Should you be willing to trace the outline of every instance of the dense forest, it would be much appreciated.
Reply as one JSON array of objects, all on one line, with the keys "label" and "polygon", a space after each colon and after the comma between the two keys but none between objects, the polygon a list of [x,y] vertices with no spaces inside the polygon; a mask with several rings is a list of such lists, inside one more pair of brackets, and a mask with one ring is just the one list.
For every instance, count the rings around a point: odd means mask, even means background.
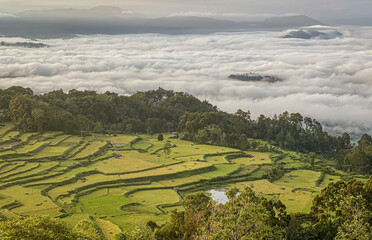
[{"label": "dense forest", "polygon": [[[0,116],[2,122],[10,121],[21,131],[62,131],[74,134],[89,134],[89,132],[104,133],[146,133],[177,132],[181,138],[201,143],[232,147],[244,150],[248,149],[255,150],[256,146],[248,143],[247,138],[261,139],[285,149],[308,153],[312,152],[320,154],[325,154],[337,162],[339,169],[365,174],[372,173],[372,138],[366,133],[355,147],[351,142],[350,136],[346,133],[340,136],[332,136],[323,130],[322,125],[314,119],[305,117],[298,113],[290,113],[286,112],[272,117],[261,115],[256,119],[252,119],[249,111],[238,110],[235,114],[229,114],[220,110],[206,101],[201,101],[187,93],[164,90],[160,88],[156,90],[136,93],[130,96],[123,96],[112,92],[98,93],[94,91],[84,91],[70,90],[67,94],[60,90],[53,91],[45,94],[37,95],[29,88],[16,86],[0,91],[0,108],[3,112]],[[260,146],[260,151],[269,151],[264,147]]]}]

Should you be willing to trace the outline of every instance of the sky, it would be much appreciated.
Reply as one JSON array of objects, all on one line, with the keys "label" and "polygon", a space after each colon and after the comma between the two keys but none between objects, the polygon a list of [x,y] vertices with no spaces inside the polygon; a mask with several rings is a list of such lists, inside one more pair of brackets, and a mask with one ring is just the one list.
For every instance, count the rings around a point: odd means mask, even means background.
[{"label": "sky", "polygon": [[100,5],[104,5],[117,6],[127,10],[134,11],[153,17],[192,13],[204,16],[215,16],[219,14],[230,16],[237,15],[242,16],[246,15],[248,20],[250,16],[265,16],[295,14],[303,14],[315,18],[328,24],[372,25],[372,13],[371,15],[372,4],[372,0],[227,0],[146,0],[67,0],[0,0],[0,13],[15,13],[26,10],[65,8],[89,8]]},{"label": "sky", "polygon": [[[72,89],[84,90],[88,89],[100,92],[111,91],[121,94],[131,94],[137,91],[153,90],[159,87],[177,91],[185,91],[203,100],[207,100],[225,111],[234,112],[238,109],[251,110],[253,117],[263,114],[271,116],[287,111],[300,113],[318,120],[329,127],[326,129],[333,132],[368,133],[372,134],[372,41],[372,27],[334,27],[327,31],[340,31],[345,37],[325,40],[316,38],[308,40],[280,38],[288,32],[219,33],[204,35],[164,35],[160,34],[120,35],[115,36],[103,35],[82,36],[69,39],[45,39],[40,41],[51,47],[32,49],[17,47],[0,47],[0,89],[15,85],[30,87],[38,94],[61,88],[65,91]],[[273,83],[261,82],[246,82],[228,79],[229,74],[250,73],[279,77],[281,81]],[[31,41],[27,39],[3,38],[0,41],[11,42]]]}]

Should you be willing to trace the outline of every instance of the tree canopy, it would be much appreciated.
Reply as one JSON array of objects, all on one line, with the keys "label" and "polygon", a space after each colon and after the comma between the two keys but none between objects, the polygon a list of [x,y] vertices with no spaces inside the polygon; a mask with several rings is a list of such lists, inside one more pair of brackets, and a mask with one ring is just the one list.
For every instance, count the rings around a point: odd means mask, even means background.
[{"label": "tree canopy", "polygon": [[[349,134],[345,133],[341,136],[332,136],[325,132],[319,122],[308,117],[304,117],[298,113],[284,113],[270,117],[260,115],[256,120],[252,119],[249,111],[238,110],[234,115],[221,111],[206,101],[201,101],[187,93],[165,90],[160,88],[156,90],[136,93],[130,96],[122,96],[112,92],[98,93],[94,91],[85,91],[71,90],[67,93],[58,90],[36,96],[30,88],[13,87],[0,91],[0,105],[5,114],[0,115],[2,121],[11,121],[20,130],[24,132],[61,131],[74,134],[82,134],[87,132],[104,133],[147,133],[151,134],[177,131],[181,138],[201,143],[225,146],[247,150],[257,150],[255,144],[247,143],[247,138],[261,139],[282,148],[301,152],[326,153],[334,157],[340,169],[366,174],[371,173],[372,164],[371,137],[367,135],[363,136],[354,150]],[[267,146],[259,146],[261,150],[268,150]]]}]

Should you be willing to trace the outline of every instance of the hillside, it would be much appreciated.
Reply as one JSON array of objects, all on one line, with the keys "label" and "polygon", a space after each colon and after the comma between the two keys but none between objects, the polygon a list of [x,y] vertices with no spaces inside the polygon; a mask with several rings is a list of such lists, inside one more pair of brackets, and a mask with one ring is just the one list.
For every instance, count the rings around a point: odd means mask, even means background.
[{"label": "hillside", "polygon": [[[108,226],[118,226],[122,229],[130,230],[145,221],[152,220],[162,224],[170,220],[170,214],[174,209],[182,210],[182,199],[187,195],[199,190],[207,190],[249,185],[260,195],[273,199],[279,199],[286,204],[289,212],[309,212],[312,200],[328,183],[352,177],[317,158],[313,171],[306,155],[282,150],[261,141],[256,143],[256,148],[246,151],[231,148],[199,144],[178,139],[175,135],[164,135],[164,141],[159,141],[156,135],[106,135],[96,134],[84,137],[68,135],[61,132],[31,133],[21,134],[11,125],[6,125],[0,129],[1,137],[0,164],[0,202],[1,214],[10,219],[26,216],[46,215],[59,217],[72,226],[82,219],[92,219],[102,229],[106,236],[110,237]],[[169,155],[163,149],[168,140],[171,146]],[[265,152],[256,151],[264,146],[269,149]],[[328,166],[326,175],[324,172],[326,164]],[[362,181],[368,180],[360,175]],[[249,142],[257,141],[250,139]]]}]

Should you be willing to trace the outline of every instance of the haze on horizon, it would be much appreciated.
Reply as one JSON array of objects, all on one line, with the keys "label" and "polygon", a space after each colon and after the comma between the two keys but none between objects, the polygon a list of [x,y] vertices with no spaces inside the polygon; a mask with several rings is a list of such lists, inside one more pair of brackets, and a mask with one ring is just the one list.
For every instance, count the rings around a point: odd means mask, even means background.
[{"label": "haze on horizon", "polygon": [[229,1],[221,0],[205,0],[201,1],[191,0],[186,1],[176,0],[84,0],[77,1],[67,0],[50,0],[46,1],[38,0],[0,0],[1,7],[0,12],[0,17],[9,14],[13,14],[28,10],[40,10],[66,8],[86,9],[101,5],[110,6],[116,6],[129,11],[133,11],[149,17],[156,17],[178,15],[197,15],[206,17],[221,18],[233,20],[248,20],[273,16],[279,16],[291,14],[301,14],[309,16],[327,24],[336,25],[372,25],[372,15],[369,13],[372,8],[372,1],[368,0],[295,0],[233,0]]}]

